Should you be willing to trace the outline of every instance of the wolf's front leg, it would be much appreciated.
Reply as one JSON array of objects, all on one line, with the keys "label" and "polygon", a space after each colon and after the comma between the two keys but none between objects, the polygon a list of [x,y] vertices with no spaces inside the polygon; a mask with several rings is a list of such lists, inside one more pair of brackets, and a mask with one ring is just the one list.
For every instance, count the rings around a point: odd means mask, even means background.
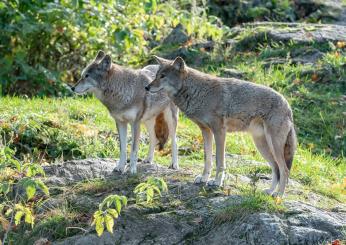
[{"label": "wolf's front leg", "polygon": [[216,167],[217,165],[215,180],[208,181],[208,185],[215,186],[221,186],[223,185],[225,173],[224,174],[225,168],[225,164],[224,160],[225,156],[225,145],[226,131],[224,128],[218,129],[213,131],[216,145]]},{"label": "wolf's front leg", "polygon": [[168,124],[169,134],[171,138],[171,148],[172,162],[170,166],[170,168],[175,169],[179,169],[178,156],[178,150],[176,134],[177,125],[178,117],[178,110],[174,105],[170,107],[165,111],[165,117]]},{"label": "wolf's front leg", "polygon": [[203,174],[202,175],[198,175],[195,179],[195,183],[206,183],[208,180],[211,174],[212,166],[212,145],[213,147],[212,136],[213,136],[211,131],[209,128],[201,127],[204,143],[204,162],[205,162]]},{"label": "wolf's front leg", "polygon": [[132,137],[132,141],[130,159],[130,170],[131,174],[136,174],[137,172],[137,164],[139,144],[140,130],[140,122],[138,121],[136,121],[132,123],[131,127]]},{"label": "wolf's front leg", "polygon": [[127,160],[127,123],[117,121],[116,124],[119,136],[120,144],[120,159],[116,168],[116,170],[121,172],[124,173]]},{"label": "wolf's front leg", "polygon": [[149,163],[152,164],[154,155],[155,147],[157,145],[158,141],[156,137],[155,130],[155,118],[153,118],[149,120],[145,122],[144,122],[148,132],[149,136],[149,149],[147,157],[144,161],[145,163]]}]

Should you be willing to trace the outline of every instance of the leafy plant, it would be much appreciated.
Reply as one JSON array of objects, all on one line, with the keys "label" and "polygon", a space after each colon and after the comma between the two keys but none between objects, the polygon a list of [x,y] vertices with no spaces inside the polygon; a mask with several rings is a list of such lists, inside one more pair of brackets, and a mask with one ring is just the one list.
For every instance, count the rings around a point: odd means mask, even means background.
[{"label": "leafy plant", "polygon": [[13,225],[20,225],[23,218],[25,223],[29,224],[33,227],[35,218],[34,215],[34,209],[41,198],[37,194],[37,190],[40,189],[45,195],[49,196],[49,189],[40,178],[36,178],[40,175],[44,177],[45,173],[43,169],[40,165],[33,163],[23,163],[14,157],[15,151],[9,148],[10,147],[0,145],[0,170],[2,171],[2,175],[0,178],[0,223],[5,233],[3,239],[3,244],[6,242],[8,234],[12,229]]},{"label": "leafy plant", "polygon": [[161,197],[161,193],[164,192],[168,192],[168,188],[166,183],[162,178],[150,177],[149,177],[146,182],[142,183],[141,183],[135,187],[134,193],[136,194],[136,203],[141,204],[145,203],[148,204],[153,204],[153,203],[158,196]]},{"label": "leafy plant", "polygon": [[108,232],[113,233],[114,222],[115,218],[116,220],[120,214],[122,208],[127,205],[127,199],[125,196],[113,195],[109,195],[100,203],[99,208],[97,211],[95,211],[93,216],[94,218],[92,225],[94,225],[97,233],[99,237],[103,234],[105,225]]},{"label": "leafy plant", "polygon": [[58,96],[68,94],[62,82],[74,83],[80,75],[81,68],[92,58],[99,49],[103,49],[112,54],[116,62],[131,64],[138,66],[145,61],[150,54],[153,47],[157,46],[160,42],[179,22],[187,29],[189,36],[200,39],[221,39],[223,31],[215,17],[208,17],[202,7],[192,13],[189,9],[182,10],[178,1],[139,0],[123,1],[110,0],[106,1],[69,1],[65,0],[55,1],[23,1],[7,0],[0,3],[0,65],[0,94],[54,95]]}]

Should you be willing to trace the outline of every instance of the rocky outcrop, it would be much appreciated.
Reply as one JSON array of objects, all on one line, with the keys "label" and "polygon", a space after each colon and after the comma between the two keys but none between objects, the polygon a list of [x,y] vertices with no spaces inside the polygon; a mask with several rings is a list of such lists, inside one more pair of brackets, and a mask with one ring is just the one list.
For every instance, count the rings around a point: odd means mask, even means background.
[{"label": "rocky outcrop", "polygon": [[335,25],[313,24],[286,23],[270,22],[257,22],[255,23],[250,23],[237,27],[232,28],[233,35],[233,39],[230,43],[234,46],[237,51],[250,50],[256,48],[258,44],[269,43],[281,43],[286,44],[290,42],[293,45],[309,45],[313,44],[326,45],[330,42],[335,43],[339,41],[346,41],[346,26]]},{"label": "rocky outcrop", "polygon": [[[343,231],[346,227],[346,207],[340,204],[334,211],[316,207],[306,202],[298,201],[285,201],[286,211],[277,213],[256,212],[242,213],[231,221],[218,222],[216,218],[222,210],[242,203],[246,197],[238,194],[231,194],[227,195],[219,191],[212,192],[206,195],[200,194],[209,188],[193,184],[194,173],[188,170],[173,170],[157,165],[139,164],[139,173],[141,177],[152,175],[163,177],[169,183],[169,194],[163,197],[162,202],[159,206],[150,208],[139,206],[133,203],[128,206],[117,221],[115,226],[114,235],[106,232],[99,238],[93,230],[59,241],[52,241],[57,245],[81,244],[85,245],[106,244],[275,244],[315,244],[336,239],[346,239]],[[49,177],[48,183],[63,185],[90,178],[110,178],[125,183],[130,176],[113,172],[116,160],[88,159],[66,162],[46,169]],[[251,182],[251,176],[234,176],[230,175],[228,181],[240,181],[245,184]],[[232,155],[228,157],[228,164],[249,164]],[[270,178],[266,175],[261,175],[259,185],[266,185],[270,184]],[[300,189],[300,183],[291,180],[291,189]],[[81,199],[90,204],[93,202],[93,197],[88,196],[92,200]],[[254,162],[253,164],[262,165],[262,163]]]},{"label": "rocky outcrop", "polygon": [[208,6],[210,14],[220,17],[224,24],[232,27],[238,24],[256,21],[277,21],[294,22],[302,20],[314,23],[318,22],[327,23],[339,20],[342,16],[343,4],[342,0],[305,0],[283,1],[250,0],[249,0],[235,0],[231,1],[209,1]]}]

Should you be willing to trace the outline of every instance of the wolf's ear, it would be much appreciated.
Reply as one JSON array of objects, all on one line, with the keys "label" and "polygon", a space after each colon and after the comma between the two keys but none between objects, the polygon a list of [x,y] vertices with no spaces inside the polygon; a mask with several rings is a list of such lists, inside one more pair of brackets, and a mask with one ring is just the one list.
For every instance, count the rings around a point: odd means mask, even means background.
[{"label": "wolf's ear", "polygon": [[161,65],[167,64],[169,61],[165,59],[155,55],[153,55],[153,57],[158,64]]},{"label": "wolf's ear", "polygon": [[112,58],[111,60],[110,54],[109,56],[108,54],[104,56],[100,63],[100,68],[103,70],[107,71],[111,68],[112,62]]},{"label": "wolf's ear", "polygon": [[185,62],[179,55],[173,62],[173,64],[172,64],[174,68],[180,71],[183,71],[184,70],[186,65],[185,66]]},{"label": "wolf's ear", "polygon": [[95,61],[98,61],[102,59],[105,55],[104,51],[100,50],[99,50],[96,57],[95,56]]}]

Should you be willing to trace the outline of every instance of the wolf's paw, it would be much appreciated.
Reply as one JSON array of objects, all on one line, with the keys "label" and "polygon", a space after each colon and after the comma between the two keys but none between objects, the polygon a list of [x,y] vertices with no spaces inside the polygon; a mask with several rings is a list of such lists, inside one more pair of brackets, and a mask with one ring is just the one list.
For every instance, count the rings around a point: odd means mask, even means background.
[{"label": "wolf's paw", "polygon": [[127,168],[125,164],[123,165],[124,164],[119,164],[114,170],[123,174],[127,171]]},{"label": "wolf's paw", "polygon": [[265,189],[264,188],[263,193],[268,195],[272,195],[274,191],[270,189]]},{"label": "wolf's paw", "polygon": [[135,167],[136,168],[131,168],[130,171],[130,173],[134,175],[137,174],[137,168]]},{"label": "wolf's paw", "polygon": [[178,164],[176,164],[172,163],[169,167],[171,169],[178,170],[179,168]]},{"label": "wolf's paw", "polygon": [[143,163],[148,164],[153,164],[153,160],[149,158],[145,158],[143,161]]},{"label": "wolf's paw", "polygon": [[283,193],[277,192],[273,192],[271,195],[272,197],[277,198],[282,198],[283,197]]},{"label": "wolf's paw", "polygon": [[194,182],[195,184],[206,183],[208,181],[208,177],[207,176],[199,175],[195,178]]},{"label": "wolf's paw", "polygon": [[132,165],[130,162],[130,173],[134,175],[135,174],[137,174],[137,167],[136,163],[132,163]]},{"label": "wolf's paw", "polygon": [[213,180],[211,180],[207,182],[207,185],[210,186],[214,186],[219,187],[223,185],[222,181],[223,183],[223,181],[215,179]]}]

